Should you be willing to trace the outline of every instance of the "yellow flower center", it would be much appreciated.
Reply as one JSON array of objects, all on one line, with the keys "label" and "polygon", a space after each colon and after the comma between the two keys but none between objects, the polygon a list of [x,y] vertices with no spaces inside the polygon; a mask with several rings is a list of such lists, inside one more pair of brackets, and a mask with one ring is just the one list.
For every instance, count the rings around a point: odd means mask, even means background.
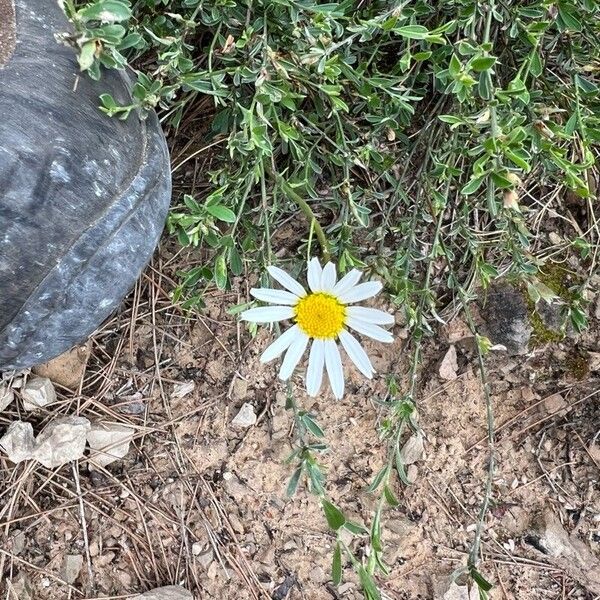
[{"label": "yellow flower center", "polygon": [[314,338],[329,339],[336,338],[342,330],[346,316],[346,310],[344,305],[339,302],[337,298],[325,293],[314,293],[301,298],[295,307],[295,318],[296,322],[302,331],[310,337]]}]

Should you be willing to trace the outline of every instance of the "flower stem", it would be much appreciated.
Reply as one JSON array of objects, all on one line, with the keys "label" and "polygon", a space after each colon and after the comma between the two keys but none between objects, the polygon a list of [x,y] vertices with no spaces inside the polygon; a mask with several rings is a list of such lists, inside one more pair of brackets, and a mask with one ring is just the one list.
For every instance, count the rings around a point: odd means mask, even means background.
[{"label": "flower stem", "polygon": [[330,260],[331,256],[330,246],[323,230],[314,213],[309,205],[287,182],[280,174],[274,173],[277,182],[286,195],[294,202],[295,202],[302,211],[315,231],[318,240],[321,247],[323,258],[326,262]]}]

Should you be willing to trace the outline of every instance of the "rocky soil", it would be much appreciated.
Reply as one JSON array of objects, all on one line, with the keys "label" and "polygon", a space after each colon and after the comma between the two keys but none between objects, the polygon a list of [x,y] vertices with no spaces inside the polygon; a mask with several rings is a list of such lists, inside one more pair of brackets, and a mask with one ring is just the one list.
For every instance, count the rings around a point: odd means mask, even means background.
[{"label": "rocky soil", "polygon": [[[0,390],[0,436],[9,437],[0,456],[0,597],[15,600],[154,598],[321,600],[361,598],[355,575],[346,567],[341,587],[331,584],[332,538],[315,498],[303,488],[291,499],[285,495],[292,468],[286,462],[294,435],[284,387],[276,378],[276,365],[260,365],[258,356],[274,335],[262,327],[254,340],[226,309],[247,299],[247,288],[239,281],[232,292],[210,294],[203,314],[191,320],[169,302],[166,258],[158,258],[117,315],[94,336],[90,345],[32,374],[5,374]],[[600,322],[595,318],[587,332],[550,343],[532,339],[527,311],[510,289],[500,288],[479,309],[478,320],[499,347],[490,353],[488,372],[496,418],[497,462],[492,505],[483,539],[481,570],[494,585],[490,598],[524,600],[585,599],[600,598],[600,382]],[[451,583],[451,573],[466,562],[483,493],[488,457],[485,408],[473,342],[464,322],[455,317],[426,342],[418,395],[419,421],[425,436],[415,451],[409,473],[412,484],[395,488],[401,505],[384,513],[384,545],[391,576],[379,580],[386,597],[393,600],[464,600],[476,598],[461,582]],[[311,400],[302,393],[301,371],[293,382],[297,402],[315,415],[331,449],[323,458],[330,498],[356,521],[369,523],[375,503],[366,489],[383,462],[385,449],[376,432],[382,413],[377,401],[387,394],[386,374],[404,383],[408,368],[407,333],[399,319],[393,345],[366,344],[379,376],[368,382],[348,367],[348,394],[338,403],[327,395]],[[361,538],[353,542],[359,556],[365,549]],[[144,595],[159,586],[182,586]]]}]

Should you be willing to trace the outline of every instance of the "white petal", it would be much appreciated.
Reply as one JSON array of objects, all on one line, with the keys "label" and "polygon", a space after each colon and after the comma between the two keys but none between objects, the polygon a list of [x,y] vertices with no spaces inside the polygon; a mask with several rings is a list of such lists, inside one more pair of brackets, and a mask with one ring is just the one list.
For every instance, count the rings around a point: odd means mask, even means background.
[{"label": "white petal", "polygon": [[334,340],[330,339],[324,340],[325,359],[325,363],[331,388],[335,398],[340,399],[343,397],[345,384],[341,358],[338,348]]},{"label": "white petal", "polygon": [[308,263],[307,274],[307,278],[310,289],[314,292],[317,292],[321,290],[320,286],[321,282],[322,269],[319,260],[315,257]]},{"label": "white petal", "polygon": [[247,321],[259,323],[270,323],[292,318],[294,315],[294,309],[289,306],[271,306],[267,307],[254,308],[244,311],[241,315],[241,319]]},{"label": "white petal", "polygon": [[380,292],[383,286],[381,282],[377,281],[370,281],[355,286],[346,291],[337,295],[338,299],[343,303],[352,303],[364,300],[374,296]]},{"label": "white petal", "polygon": [[250,292],[252,296],[261,301],[276,304],[293,306],[298,302],[299,298],[298,296],[287,291],[267,288],[252,288]]},{"label": "white petal", "polygon": [[354,306],[349,306],[346,310],[348,316],[352,317],[365,322],[381,325],[393,325],[395,322],[394,316],[380,310],[366,307]]},{"label": "white petal", "polygon": [[286,353],[279,372],[279,378],[285,381],[289,379],[300,360],[307,346],[309,339],[307,335],[300,331],[299,331],[288,349]]},{"label": "white petal", "polygon": [[358,320],[352,317],[348,317],[346,320],[346,325],[352,328],[358,332],[368,337],[385,343],[389,343],[393,342],[393,337],[391,333],[382,328],[377,325]]},{"label": "white petal", "polygon": [[283,270],[275,266],[269,266],[267,269],[270,275],[284,287],[291,292],[300,297],[305,297],[306,292],[302,285],[299,283]]},{"label": "white petal", "polygon": [[315,339],[312,344],[309,357],[306,381],[306,387],[308,395],[313,397],[317,395],[320,389],[322,383],[324,362],[325,357],[323,340],[319,339]]},{"label": "white petal", "polygon": [[336,284],[337,277],[335,264],[329,261],[324,267],[322,272],[320,286],[322,291],[327,292],[331,292]]},{"label": "white petal", "polygon": [[362,276],[362,272],[356,269],[353,269],[348,273],[334,286],[333,291],[333,295],[339,295],[343,293],[356,285]]},{"label": "white petal", "polygon": [[363,375],[369,379],[371,379],[373,374],[375,371],[369,358],[365,351],[356,339],[355,337],[345,330],[341,330],[339,337],[341,343],[349,357]]},{"label": "white petal", "polygon": [[288,329],[265,349],[259,360],[264,363],[271,361],[281,355],[294,341],[300,332],[299,327],[296,325]]}]

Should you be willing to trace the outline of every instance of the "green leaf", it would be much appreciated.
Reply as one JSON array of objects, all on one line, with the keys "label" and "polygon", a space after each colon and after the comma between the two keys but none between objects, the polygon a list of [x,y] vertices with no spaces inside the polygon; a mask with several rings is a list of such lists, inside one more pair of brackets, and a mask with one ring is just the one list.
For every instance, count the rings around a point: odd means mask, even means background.
[{"label": "green leaf", "polygon": [[507,148],[504,152],[507,158],[513,162],[517,166],[526,172],[529,172],[531,168],[529,164],[517,151],[513,151]]},{"label": "green leaf", "polygon": [[384,466],[377,474],[372,482],[369,486],[367,490],[369,492],[374,492],[380,485],[384,478],[388,473],[388,467]]},{"label": "green leaf", "polygon": [[400,504],[390,487],[386,485],[384,488],[384,496],[388,504],[393,507],[396,507]]},{"label": "green leaf", "polygon": [[573,306],[575,307],[571,307],[570,314],[570,320],[576,331],[580,333],[587,328],[588,324],[588,320],[586,315],[580,308]]},{"label": "green leaf", "polygon": [[229,262],[231,270],[234,276],[238,276],[242,274],[243,270],[243,265],[241,257],[234,244],[229,250]]},{"label": "green leaf", "polygon": [[531,74],[535,77],[539,77],[543,72],[543,68],[538,50],[535,47],[530,56],[530,61],[529,65]]},{"label": "green leaf", "polygon": [[224,222],[230,223],[234,223],[236,219],[235,213],[228,208],[222,205],[210,205],[206,206],[206,210],[214,217]]},{"label": "green leaf", "polygon": [[448,71],[451,76],[455,78],[459,75],[462,70],[462,66],[460,61],[456,54],[453,54],[449,64]]},{"label": "green leaf", "polygon": [[345,521],[344,528],[356,535],[365,535],[369,533],[367,529],[363,526],[359,524],[355,523],[351,521]]},{"label": "green leaf", "polygon": [[286,491],[286,495],[291,498],[296,493],[299,482],[302,472],[302,467],[298,467],[294,472],[289,482]]},{"label": "green leaf", "polygon": [[492,589],[493,585],[485,579],[483,575],[473,566],[469,566],[469,573],[471,577],[477,585],[478,587],[486,592],[490,591]]},{"label": "green leaf", "polygon": [[480,72],[485,71],[491,68],[497,61],[496,57],[488,56],[481,56],[472,59],[469,64],[472,69],[476,72]]},{"label": "green leaf", "polygon": [[103,107],[109,110],[117,109],[119,107],[118,106],[112,96],[112,95],[104,93],[106,94],[100,94],[99,98],[102,103]]},{"label": "green leaf", "polygon": [[334,550],[333,558],[332,563],[332,581],[334,586],[340,585],[342,578],[342,570],[341,549],[341,545],[339,541],[338,541]]},{"label": "green leaf", "polygon": [[451,124],[465,124],[466,122],[463,118],[453,115],[439,115],[438,118],[440,121]]},{"label": "green leaf", "polygon": [[567,135],[571,136],[577,128],[578,122],[578,117],[577,112],[573,112],[573,113],[570,117],[565,125],[564,130]]},{"label": "green leaf", "polygon": [[403,37],[410,39],[423,40],[428,38],[429,32],[427,28],[421,25],[409,25],[396,28],[394,31]]},{"label": "green leaf", "polygon": [[508,189],[513,187],[513,182],[505,176],[506,171],[501,173],[495,172],[490,173],[491,178],[494,183],[498,188],[503,189]]},{"label": "green leaf", "polygon": [[371,528],[370,535],[370,539],[371,545],[373,549],[376,553],[381,553],[383,549],[381,541],[381,505],[379,505],[378,509],[375,513]]},{"label": "green leaf", "polygon": [[87,20],[99,21],[105,23],[114,23],[127,20],[131,17],[131,10],[128,2],[124,2],[119,0],[100,0],[86,6],[77,13],[82,19]]},{"label": "green leaf", "polygon": [[365,568],[361,565],[359,568],[358,573],[361,585],[364,592],[368,600],[381,600],[381,594],[374,580]]},{"label": "green leaf", "polygon": [[334,505],[327,500],[323,498],[321,502],[327,522],[329,526],[332,530],[336,531],[341,528],[345,524],[346,520],[342,512]]},{"label": "green leaf", "polygon": [[482,176],[470,180],[461,190],[460,193],[464,195],[470,195],[474,193],[478,190],[485,178],[486,177]]},{"label": "green leaf", "polygon": [[226,259],[224,254],[219,254],[215,261],[215,267],[214,272],[215,282],[218,288],[222,290],[226,288],[228,280]]},{"label": "green leaf", "polygon": [[93,64],[95,59],[96,47],[96,43],[94,39],[83,44],[80,53],[78,57],[78,61],[81,71],[85,71],[90,68]]},{"label": "green leaf", "polygon": [[563,30],[568,29],[576,31],[582,31],[582,25],[578,18],[575,15],[576,7],[571,4],[563,3],[558,3],[558,9],[559,17],[558,24],[560,29]]},{"label": "green leaf", "polygon": [[324,438],[325,434],[321,428],[312,417],[311,415],[307,414],[302,416],[302,421],[306,428],[316,437],[320,439]]}]

